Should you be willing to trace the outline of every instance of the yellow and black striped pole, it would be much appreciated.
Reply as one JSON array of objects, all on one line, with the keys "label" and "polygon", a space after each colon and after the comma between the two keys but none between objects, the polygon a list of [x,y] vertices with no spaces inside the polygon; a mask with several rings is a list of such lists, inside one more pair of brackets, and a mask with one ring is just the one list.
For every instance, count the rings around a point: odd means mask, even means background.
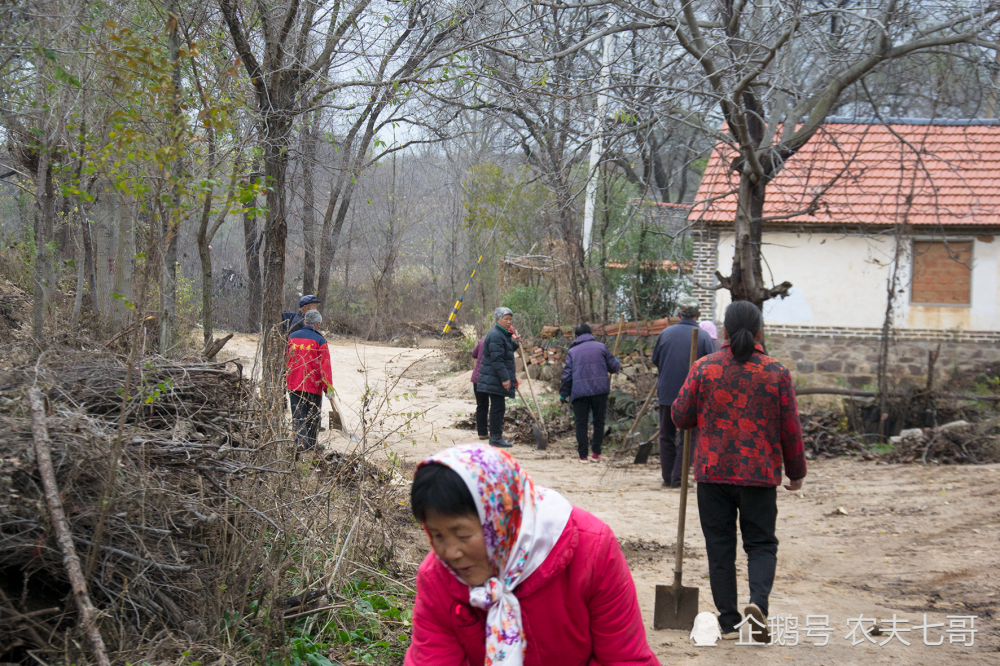
[{"label": "yellow and black striped pole", "polygon": [[455,322],[458,312],[464,300],[464,298],[478,269],[478,267],[482,260],[484,254],[480,254],[475,267],[462,293],[462,294],[456,302],[450,314],[447,322],[443,330],[443,334],[447,334]]}]

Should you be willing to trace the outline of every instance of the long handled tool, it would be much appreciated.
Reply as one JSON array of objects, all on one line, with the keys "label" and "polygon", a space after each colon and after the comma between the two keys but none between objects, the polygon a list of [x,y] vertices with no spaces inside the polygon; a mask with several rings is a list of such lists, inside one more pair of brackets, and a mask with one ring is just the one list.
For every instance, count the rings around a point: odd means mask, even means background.
[{"label": "long handled tool", "polygon": [[[639,423],[645,414],[652,399],[656,396],[658,387],[655,381],[652,387],[634,421],[625,439],[625,442],[630,442],[634,431],[638,428]],[[648,441],[640,444],[637,449],[636,456],[634,460],[634,464],[646,464],[653,444],[653,440]]]},{"label": "long handled tool", "polygon": [[[620,320],[613,352],[613,356],[617,358],[620,340],[625,321],[625,316],[620,314]],[[609,372],[609,379],[611,375]]]},{"label": "long handled tool", "polygon": [[[674,579],[672,586],[657,585],[655,592],[654,617],[654,629],[675,629],[687,631],[691,629],[698,611],[699,588],[682,586],[682,572],[688,486],[689,468],[691,452],[691,431],[685,429],[683,443],[682,474],[675,560]],[[689,368],[697,358],[698,328],[692,330],[692,338]]]},{"label": "long handled tool", "polygon": [[[538,448],[541,450],[547,447],[548,434],[544,424],[541,411],[533,388],[533,384],[530,375],[528,363],[524,351],[523,344],[519,344],[519,351],[524,365],[525,373],[529,388],[537,414],[537,421],[544,439],[544,445],[539,444]],[[536,442],[541,441],[536,436]]]},{"label": "long handled tool", "polygon": [[[532,429],[532,435],[536,445],[537,450],[547,450],[547,438],[544,434],[538,420],[533,411],[529,407],[528,411],[536,425]],[[516,391],[518,396],[527,407],[527,401],[526,401],[518,388]]]}]

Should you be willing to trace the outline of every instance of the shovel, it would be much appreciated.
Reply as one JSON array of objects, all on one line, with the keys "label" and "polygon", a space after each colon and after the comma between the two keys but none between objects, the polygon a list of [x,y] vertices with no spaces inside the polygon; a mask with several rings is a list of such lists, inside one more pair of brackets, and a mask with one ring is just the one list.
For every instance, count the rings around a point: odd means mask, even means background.
[{"label": "shovel", "polygon": [[[536,424],[532,427],[532,434],[537,450],[547,450],[547,439],[540,428],[538,419],[537,418],[530,408],[527,410]],[[518,387],[516,390],[518,396],[525,405],[528,405]]]},{"label": "shovel", "polygon": [[[537,413],[537,418],[530,408],[528,408],[529,413],[532,413],[532,417],[536,421],[537,427],[532,430],[538,451],[547,449],[548,434],[543,421],[541,410],[534,392],[529,370],[529,366],[524,351],[523,344],[519,344],[519,349],[524,367],[526,378],[533,400]],[[528,403],[521,397],[522,402],[527,406]],[[521,395],[518,388],[518,395]]]},{"label": "shovel", "polygon": [[[655,591],[654,620],[654,629],[673,629],[689,631],[693,626],[694,620],[698,612],[699,588],[682,586],[682,571],[689,469],[691,450],[691,430],[685,430],[683,441],[682,474],[674,575],[673,585],[657,585]],[[689,369],[697,356],[698,328],[692,330],[692,340]]]}]

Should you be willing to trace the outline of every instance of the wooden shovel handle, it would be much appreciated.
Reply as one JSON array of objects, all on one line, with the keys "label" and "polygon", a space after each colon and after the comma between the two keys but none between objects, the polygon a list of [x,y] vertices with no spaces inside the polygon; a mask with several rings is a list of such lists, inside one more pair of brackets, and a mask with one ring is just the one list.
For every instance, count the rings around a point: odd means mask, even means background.
[{"label": "wooden shovel handle", "polygon": [[[691,430],[685,430],[683,439],[682,472],[678,526],[678,533],[675,550],[675,585],[679,585],[681,579],[686,516],[686,506],[688,490],[688,467],[690,463],[691,449]],[[699,333],[699,328],[695,327],[692,331],[692,336],[689,361],[689,372],[697,357],[697,349]]]}]

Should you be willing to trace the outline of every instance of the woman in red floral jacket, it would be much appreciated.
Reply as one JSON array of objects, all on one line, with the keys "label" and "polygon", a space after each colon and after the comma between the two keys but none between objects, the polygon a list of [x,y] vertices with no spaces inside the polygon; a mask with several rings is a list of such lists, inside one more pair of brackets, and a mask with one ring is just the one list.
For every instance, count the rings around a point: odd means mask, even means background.
[{"label": "woman in red floral jacket", "polygon": [[807,471],[796,399],[789,371],[775,359],[765,355],[761,345],[762,321],[761,311],[750,302],[740,300],[727,307],[724,324],[726,341],[721,352],[697,360],[672,407],[672,418],[678,429],[698,429],[697,443],[692,457],[701,523],[706,542],[711,587],[724,639],[738,637],[737,627],[744,619],[737,609],[736,556],[736,528],[737,514],[747,556],[750,598],[743,615],[751,617],[751,634],[756,641],[768,642],[767,623],[768,599],[774,580],[778,541],[775,534],[777,512],[776,491],[781,482],[783,463],[789,491],[799,491]]}]

